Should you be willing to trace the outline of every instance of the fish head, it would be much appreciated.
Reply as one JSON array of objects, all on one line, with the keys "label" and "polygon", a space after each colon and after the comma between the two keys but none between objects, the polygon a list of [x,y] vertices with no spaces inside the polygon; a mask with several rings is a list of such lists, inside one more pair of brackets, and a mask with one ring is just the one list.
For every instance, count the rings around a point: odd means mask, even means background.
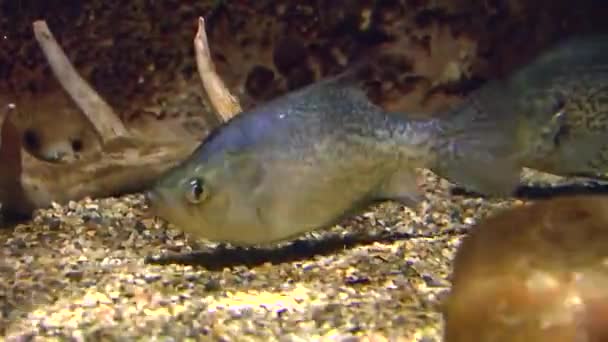
[{"label": "fish head", "polygon": [[[586,122],[602,114],[597,105],[605,93],[608,68],[608,35],[582,35],[564,39],[542,52],[530,62],[516,71],[505,80],[509,90],[509,96],[504,99],[515,99],[517,115],[523,116],[526,130],[546,149],[558,148],[564,138],[570,138],[569,129],[578,125],[578,121]],[[554,119],[561,114],[559,121]]]},{"label": "fish head", "polygon": [[568,120],[569,116],[567,106],[567,100],[563,93],[559,92],[548,93],[540,91],[538,92],[530,92],[517,103],[516,108],[517,114],[514,118],[519,118],[518,129],[518,141],[523,151],[529,156],[540,157],[552,152],[559,145],[561,141],[568,133]]},{"label": "fish head", "polygon": [[228,152],[203,162],[194,158],[169,171],[158,180],[154,187],[146,192],[146,200],[151,212],[155,215],[173,224],[178,228],[196,237],[214,241],[247,244],[257,243],[257,239],[264,237],[259,231],[263,228],[255,198],[256,189],[260,186],[261,169],[256,159],[246,153]]},{"label": "fish head", "polygon": [[535,127],[537,127],[541,140],[549,141],[551,145],[558,146],[564,134],[566,134],[568,127],[568,111],[565,102],[561,96],[551,96],[551,97],[543,100],[539,100],[529,113],[537,120]]}]

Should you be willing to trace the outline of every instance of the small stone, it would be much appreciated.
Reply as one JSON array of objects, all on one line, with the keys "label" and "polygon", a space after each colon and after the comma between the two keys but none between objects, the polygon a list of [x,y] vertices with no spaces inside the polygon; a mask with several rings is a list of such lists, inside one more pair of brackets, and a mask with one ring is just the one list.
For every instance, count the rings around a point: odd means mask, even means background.
[{"label": "small stone", "polygon": [[152,283],[157,281],[161,279],[161,275],[159,274],[145,274],[144,276],[144,280],[148,283]]},{"label": "small stone", "polygon": [[205,281],[204,287],[205,291],[210,292],[218,291],[221,290],[221,284],[219,280],[215,279],[209,279],[206,283]]},{"label": "small stone", "polygon": [[65,276],[71,280],[77,281],[82,279],[84,272],[81,270],[71,270],[67,272],[66,271]]},{"label": "small stone", "polygon": [[112,302],[105,294],[97,292],[90,292],[85,295],[81,301],[81,305],[84,307],[91,307],[96,306],[99,304],[111,304]]}]

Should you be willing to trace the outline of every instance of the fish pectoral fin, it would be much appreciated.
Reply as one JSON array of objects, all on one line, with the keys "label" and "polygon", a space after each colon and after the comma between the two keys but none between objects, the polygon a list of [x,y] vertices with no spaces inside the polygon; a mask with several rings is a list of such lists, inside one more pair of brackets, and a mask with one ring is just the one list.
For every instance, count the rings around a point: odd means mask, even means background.
[{"label": "fish pectoral fin", "polygon": [[398,202],[410,208],[414,208],[426,198],[417,183],[415,170],[410,171],[403,171],[397,172],[384,182],[377,192],[376,200],[380,201],[389,200]]},{"label": "fish pectoral fin", "polygon": [[507,159],[503,161],[494,159],[492,160],[464,160],[458,163],[449,163],[449,165],[444,166],[442,170],[438,172],[434,170],[439,176],[445,178],[451,182],[468,190],[476,192],[487,196],[504,197],[512,197],[520,184],[520,180],[521,168],[515,163]]}]

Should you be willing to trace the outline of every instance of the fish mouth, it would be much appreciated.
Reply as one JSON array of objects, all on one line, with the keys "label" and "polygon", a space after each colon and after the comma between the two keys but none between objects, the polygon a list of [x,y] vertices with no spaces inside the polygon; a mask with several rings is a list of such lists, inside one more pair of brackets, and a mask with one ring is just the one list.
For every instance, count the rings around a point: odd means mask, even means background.
[{"label": "fish mouth", "polygon": [[151,214],[155,216],[162,217],[162,213],[163,209],[166,205],[166,201],[163,195],[157,191],[153,190],[149,190],[144,193],[144,202],[147,206]]},{"label": "fish mouth", "polygon": [[158,200],[159,195],[156,194],[156,192],[149,190],[145,192],[144,193],[144,201],[147,206],[151,208],[155,207]]},{"label": "fish mouth", "polygon": [[182,207],[180,207],[178,201],[177,203],[170,192],[168,193],[158,189],[154,189],[144,192],[144,201],[148,208],[148,215],[150,215],[164,220],[176,224],[183,221],[184,212]]}]

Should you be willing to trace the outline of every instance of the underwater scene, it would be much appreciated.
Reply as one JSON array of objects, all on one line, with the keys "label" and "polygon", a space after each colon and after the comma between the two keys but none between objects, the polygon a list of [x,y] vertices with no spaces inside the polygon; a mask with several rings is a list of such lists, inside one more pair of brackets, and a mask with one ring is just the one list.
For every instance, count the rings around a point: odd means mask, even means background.
[{"label": "underwater scene", "polygon": [[129,2],[0,0],[0,333],[5,341],[500,341],[608,342],[608,137],[608,7],[599,0],[563,1],[486,0],[214,1],[133,0]]}]

